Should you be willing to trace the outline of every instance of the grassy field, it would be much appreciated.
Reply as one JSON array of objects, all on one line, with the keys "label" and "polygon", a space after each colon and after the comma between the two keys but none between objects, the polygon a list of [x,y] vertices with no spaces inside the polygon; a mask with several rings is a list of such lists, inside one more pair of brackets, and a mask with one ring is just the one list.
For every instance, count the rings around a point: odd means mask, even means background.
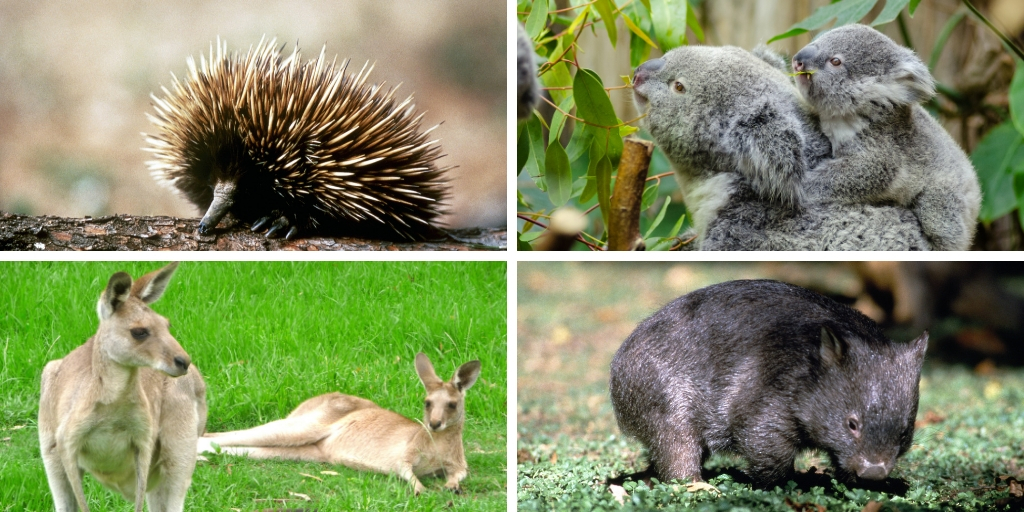
[{"label": "grassy field", "polygon": [[[903,480],[909,488],[903,497],[833,483],[830,478],[818,479],[822,485],[789,486],[768,491],[754,490],[725,473],[708,481],[718,490],[689,492],[679,483],[627,484],[623,504],[616,502],[605,483],[607,479],[644,470],[648,466],[641,444],[620,434],[608,396],[608,369],[613,353],[639,322],[675,297],[713,283],[732,279],[765,277],[828,281],[839,289],[856,279],[844,266],[835,264],[686,264],[523,263],[518,270],[517,347],[517,459],[517,500],[519,510],[777,510],[792,511],[847,510],[902,510],[1020,510],[1024,500],[1011,494],[1011,484],[1024,480],[1024,369],[1010,367],[985,370],[926,361],[914,447],[900,461],[891,476]],[[828,467],[826,458],[812,452],[798,459],[800,469]],[[714,458],[706,468],[716,475],[715,469],[736,467],[736,459]],[[893,338],[904,342],[919,333],[892,333]]]},{"label": "grassy field", "polygon": [[[248,510],[304,507],[325,510],[497,510],[506,508],[506,263],[464,262],[297,263],[293,262],[183,262],[165,294],[152,308],[171,321],[172,333],[190,355],[208,383],[209,432],[245,428],[283,417],[304,399],[333,390],[360,396],[412,418],[421,419],[424,392],[412,364],[417,351],[429,355],[439,376],[447,380],[461,363],[477,358],[483,363],[480,379],[467,393],[464,441],[469,468],[461,496],[444,491],[442,479],[425,479],[426,493],[415,498],[405,480],[326,464],[261,461],[219,454],[197,465],[185,510]],[[36,423],[41,369],[48,360],[62,357],[96,331],[96,302],[112,273],[124,269],[136,277],[163,265],[155,262],[32,262],[0,264],[3,288],[0,294],[0,364],[0,511],[53,511],[39,450]],[[128,502],[86,477],[86,495],[93,512],[130,510]]]}]

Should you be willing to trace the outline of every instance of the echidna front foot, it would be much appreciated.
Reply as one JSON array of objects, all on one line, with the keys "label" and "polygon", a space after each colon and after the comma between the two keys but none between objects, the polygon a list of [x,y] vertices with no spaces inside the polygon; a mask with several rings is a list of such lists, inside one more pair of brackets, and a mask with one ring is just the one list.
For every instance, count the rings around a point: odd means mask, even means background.
[{"label": "echidna front foot", "polygon": [[253,224],[251,229],[254,233],[260,231],[270,223],[269,228],[265,234],[266,238],[276,238],[286,227],[288,229],[285,235],[285,239],[290,240],[294,239],[299,232],[299,228],[295,225],[285,216],[274,213],[257,219]]}]

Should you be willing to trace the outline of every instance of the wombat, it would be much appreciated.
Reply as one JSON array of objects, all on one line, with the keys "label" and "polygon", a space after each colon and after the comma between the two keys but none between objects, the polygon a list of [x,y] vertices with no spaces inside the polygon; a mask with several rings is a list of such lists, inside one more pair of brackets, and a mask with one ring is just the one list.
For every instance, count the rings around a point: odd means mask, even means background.
[{"label": "wombat", "polygon": [[928,337],[927,332],[908,344],[889,341],[871,319],[820,294],[796,286],[769,280],[740,280],[713,285],[678,298],[641,323],[617,351],[611,365],[610,393],[620,430],[640,440],[648,448],[652,469],[662,480],[685,479],[700,481],[702,464],[711,453],[732,452],[749,462],[746,472],[755,486],[765,488],[784,482],[794,475],[794,459],[801,449],[816,448],[828,453],[837,480],[854,483],[858,480],[884,480],[892,470],[898,457],[911,448],[918,402],[918,384]]}]

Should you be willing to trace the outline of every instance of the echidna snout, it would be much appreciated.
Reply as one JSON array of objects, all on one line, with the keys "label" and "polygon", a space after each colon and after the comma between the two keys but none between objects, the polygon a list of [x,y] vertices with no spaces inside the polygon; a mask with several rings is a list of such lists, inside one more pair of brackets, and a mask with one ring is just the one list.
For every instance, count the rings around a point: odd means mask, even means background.
[{"label": "echidna snout", "polygon": [[439,168],[435,161],[443,156],[438,141],[427,138],[436,127],[420,131],[421,114],[417,114],[411,98],[395,101],[395,89],[366,83],[372,66],[366,65],[357,73],[347,73],[348,60],[338,65],[325,59],[323,49],[317,58],[303,63],[297,50],[284,58],[274,40],[264,40],[244,54],[228,54],[226,44],[218,41],[208,58],[188,59],[188,73],[181,81],[173,76],[170,90],[162,87],[163,97],[153,96],[155,113],[148,116],[159,131],[146,137],[153,157],[148,163],[154,178],[179,192],[205,213],[197,232],[209,235],[228,214],[271,238],[285,232],[288,239],[301,234],[357,234],[385,238],[421,239],[433,230],[448,192],[443,176],[449,167]]}]

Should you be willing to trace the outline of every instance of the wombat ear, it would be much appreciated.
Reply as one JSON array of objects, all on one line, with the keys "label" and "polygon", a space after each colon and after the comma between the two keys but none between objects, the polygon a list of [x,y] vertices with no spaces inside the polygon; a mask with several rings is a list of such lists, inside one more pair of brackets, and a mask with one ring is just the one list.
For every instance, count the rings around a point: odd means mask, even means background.
[{"label": "wombat ear", "polygon": [[924,356],[927,348],[929,335],[927,331],[924,331],[922,335],[907,344],[909,349],[908,354],[916,363],[919,367],[923,362]]},{"label": "wombat ear", "polygon": [[821,331],[821,338],[819,350],[823,363],[827,365],[835,366],[840,363],[844,355],[845,348],[843,344],[835,334],[827,326],[822,326]]}]

